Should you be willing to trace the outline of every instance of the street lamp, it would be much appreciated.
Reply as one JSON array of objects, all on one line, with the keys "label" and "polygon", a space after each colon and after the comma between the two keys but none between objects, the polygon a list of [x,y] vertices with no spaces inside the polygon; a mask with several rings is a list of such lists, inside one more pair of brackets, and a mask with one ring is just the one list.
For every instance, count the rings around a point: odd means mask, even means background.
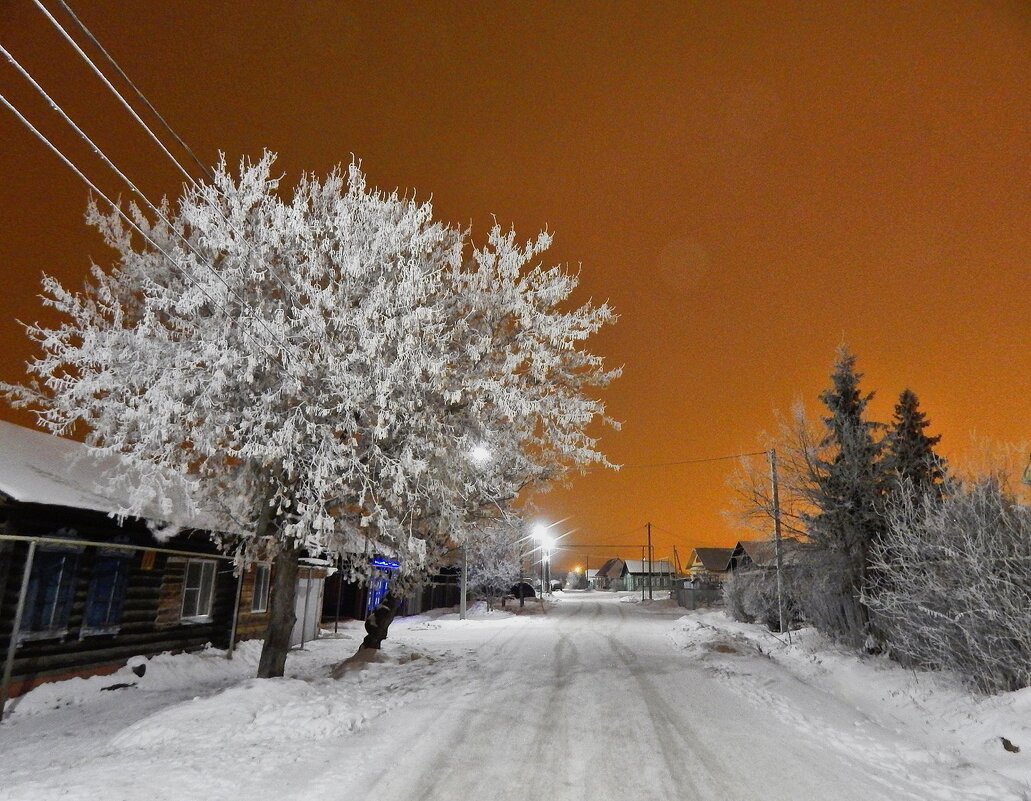
[{"label": "street lamp", "polygon": [[479,466],[482,466],[488,463],[492,457],[491,451],[485,445],[477,445],[471,449],[469,456],[473,463]]},{"label": "street lamp", "polygon": [[545,567],[546,554],[550,555],[549,552],[551,544],[551,540],[548,531],[548,527],[542,524],[536,524],[533,529],[533,537],[539,543],[541,551],[541,597],[543,598],[546,586]]}]

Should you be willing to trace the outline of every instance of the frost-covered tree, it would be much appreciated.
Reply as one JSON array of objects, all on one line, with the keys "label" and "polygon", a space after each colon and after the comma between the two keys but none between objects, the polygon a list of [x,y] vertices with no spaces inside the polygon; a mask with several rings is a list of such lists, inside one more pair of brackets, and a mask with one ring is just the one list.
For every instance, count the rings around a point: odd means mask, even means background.
[{"label": "frost-covered tree", "polygon": [[861,601],[861,594],[866,580],[871,546],[880,539],[885,526],[881,506],[885,486],[880,444],[874,435],[880,424],[865,420],[866,408],[873,394],[863,394],[860,389],[861,374],[855,370],[856,357],[843,347],[839,350],[830,388],[819,396],[830,413],[824,420],[825,436],[811,459],[813,470],[809,500],[814,511],[804,515],[808,539],[806,560],[821,573],[820,593],[809,598],[806,611],[811,621],[829,633],[854,641],[862,641],[868,634],[868,614]]},{"label": "frost-covered tree", "polygon": [[917,395],[907,387],[901,394],[894,411],[894,416],[885,433],[884,468],[890,479],[901,482],[909,481],[920,491],[942,488],[946,478],[944,460],[934,452],[934,446],[940,442],[940,435],[928,436],[924,431],[931,424],[921,409]]},{"label": "frost-covered tree", "polygon": [[873,585],[866,599],[885,634],[891,655],[909,665],[953,670],[984,692],[1010,691],[1031,685],[1031,507],[1021,503],[997,475],[963,483],[952,480],[945,494],[932,487],[920,489],[908,479],[886,504],[888,525],[884,538],[872,551]]},{"label": "frost-covered tree", "polygon": [[470,533],[465,555],[468,560],[468,574],[469,586],[475,594],[486,599],[489,609],[493,608],[496,599],[507,594],[520,577],[522,552],[524,544],[523,527],[517,519],[501,520],[479,526]]},{"label": "frost-covered tree", "polygon": [[[569,296],[577,280],[563,270],[529,266],[551,241],[546,234],[522,247],[496,226],[482,247],[471,247],[468,232],[433,221],[431,205],[368,189],[360,169],[300,181],[289,200],[281,197],[268,153],[257,163],[242,163],[237,177],[221,162],[211,184],[191,188],[153,222],[132,208],[142,238],[118,217],[91,206],[89,215],[117,256],[108,270],[95,265],[82,292],[71,293],[52,278],[44,277],[45,302],[66,318],[56,329],[35,325],[27,330],[42,352],[28,368],[36,378],[29,386],[6,388],[16,404],[37,409],[42,426],[60,434],[81,423],[90,445],[121,455],[135,467],[137,482],[124,515],[140,515],[156,500],[166,521],[203,511],[221,547],[245,560],[259,555],[275,560],[271,613],[258,675],[282,675],[292,623],[297,557],[301,552],[353,554],[382,549],[397,556],[402,567],[393,580],[398,593],[415,581],[481,517],[494,514],[529,484],[558,476],[572,465],[606,462],[586,428],[605,411],[586,391],[614,377],[581,343],[615,316],[607,306],[570,306]],[[349,560],[352,578],[369,576],[368,559]],[[466,457],[477,446],[493,455],[486,466]],[[392,613],[380,617],[373,647],[383,638]],[[170,508],[185,485],[190,510]]]}]

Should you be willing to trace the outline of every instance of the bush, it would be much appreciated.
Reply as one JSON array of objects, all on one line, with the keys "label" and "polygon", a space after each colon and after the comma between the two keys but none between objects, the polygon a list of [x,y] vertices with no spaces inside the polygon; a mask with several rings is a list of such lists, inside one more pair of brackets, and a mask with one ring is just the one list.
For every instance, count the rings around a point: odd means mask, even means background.
[{"label": "bush", "polygon": [[[745,622],[760,622],[772,631],[780,631],[780,609],[778,600],[777,575],[775,570],[746,570],[735,571],[723,585],[724,600],[728,612],[734,619]],[[798,604],[795,599],[794,580],[792,570],[784,570],[783,577],[784,613],[786,625],[790,627],[799,621]]]},{"label": "bush", "polygon": [[996,479],[983,479],[968,486],[951,486],[943,499],[936,493],[918,495],[909,487],[891,497],[887,507],[888,529],[883,541],[873,548],[869,589],[864,598],[879,629],[884,632],[891,654],[905,664],[954,670],[977,689],[989,693],[1031,686],[1031,507],[1019,503]]},{"label": "bush", "polygon": [[755,620],[745,610],[744,598],[747,582],[744,572],[738,571],[730,575],[723,584],[723,599],[728,614],[735,620],[743,622],[751,622]]},{"label": "bush", "polygon": [[827,548],[809,545],[800,554],[797,565],[793,567],[791,595],[797,616],[804,619],[822,633],[856,647],[862,645],[868,634],[867,615],[859,592],[853,584],[853,559],[849,554]]}]

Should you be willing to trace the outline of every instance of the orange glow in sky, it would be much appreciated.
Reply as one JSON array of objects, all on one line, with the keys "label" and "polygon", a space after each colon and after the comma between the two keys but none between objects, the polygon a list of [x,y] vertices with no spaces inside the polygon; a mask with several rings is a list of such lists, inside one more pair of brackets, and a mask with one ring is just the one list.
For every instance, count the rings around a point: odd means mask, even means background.
[{"label": "orange glow in sky", "polygon": [[[1026,441],[1031,400],[1031,165],[1031,16],[1023,3],[746,3],[592,4],[474,3],[366,4],[261,2],[233,3],[72,3],[83,19],[170,122],[205,161],[277,150],[289,185],[303,169],[323,173],[356,154],[374,184],[432,194],[437,215],[485,234],[494,215],[527,238],[545,225],[557,234],[552,260],[582,265],[581,299],[609,299],[622,317],[592,345],[626,372],[604,395],[623,431],[604,431],[603,447],[612,460],[634,466],[759,450],[758,434],[799,397],[814,406],[842,340],[857,353],[876,416],[885,421],[904,386],[916,390],[947,455],[966,449],[972,432],[1006,442]],[[22,381],[30,347],[17,320],[40,319],[39,277],[46,270],[74,287],[90,265],[110,258],[97,234],[82,223],[87,193],[72,175],[6,112],[0,114],[0,276],[0,381]],[[658,556],[736,540],[742,533],[721,514],[733,504],[725,482],[733,462],[593,473],[539,499],[540,517],[576,529],[565,542],[639,544],[651,520]],[[0,5],[0,42],[21,60],[138,183],[153,196],[178,194],[178,176],[28,1]],[[101,170],[5,63],[0,88],[98,177]],[[639,549],[558,553],[555,566],[599,565],[605,556],[640,557]],[[0,417],[27,424],[31,418],[2,407]],[[105,177],[103,187],[129,195]]]}]

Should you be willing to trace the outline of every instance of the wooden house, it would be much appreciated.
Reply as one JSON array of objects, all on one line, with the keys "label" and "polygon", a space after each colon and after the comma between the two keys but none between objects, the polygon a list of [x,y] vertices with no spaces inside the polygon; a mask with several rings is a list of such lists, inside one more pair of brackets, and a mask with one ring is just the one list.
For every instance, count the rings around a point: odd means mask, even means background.
[{"label": "wooden house", "polygon": [[675,576],[673,565],[669,559],[654,559],[650,560],[625,560],[626,572],[624,579],[624,589],[630,591],[640,591],[642,587],[654,590],[669,590],[672,586],[672,581]]},{"label": "wooden house", "polygon": [[[237,578],[231,560],[217,551],[201,521],[174,521],[197,524],[168,540],[157,540],[143,520],[129,518],[120,523],[111,515],[122,505],[101,478],[126,470],[118,458],[102,455],[79,443],[0,421],[0,657],[3,661],[0,714],[4,700],[46,681],[115,671],[132,656],[198,649],[209,643],[224,648],[240,640],[265,635],[272,570],[268,564],[253,564]],[[323,581],[327,570],[320,564],[301,571],[305,581]]]},{"label": "wooden house", "polygon": [[614,558],[608,560],[596,571],[594,579],[594,589],[603,590],[622,590],[624,587],[623,579],[627,572],[626,564],[623,559]]},{"label": "wooden house", "polygon": [[693,549],[688,565],[687,572],[694,584],[715,585],[721,584],[730,571],[734,548],[721,548],[704,547]]},{"label": "wooden house", "polygon": [[[733,550],[731,558],[730,570],[734,571],[742,569],[776,569],[776,544],[773,539],[761,540],[739,541]],[[781,552],[783,565],[788,566],[797,563],[799,553],[800,541],[794,538],[785,537],[781,541]]]}]

